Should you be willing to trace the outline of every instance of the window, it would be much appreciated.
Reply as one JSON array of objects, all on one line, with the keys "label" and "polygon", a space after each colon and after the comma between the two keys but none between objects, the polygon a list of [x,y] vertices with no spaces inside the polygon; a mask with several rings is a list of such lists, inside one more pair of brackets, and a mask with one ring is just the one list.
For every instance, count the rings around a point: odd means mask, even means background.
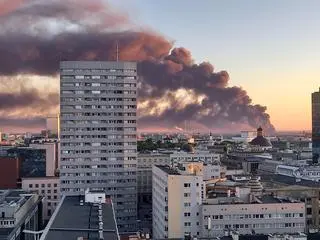
[{"label": "window", "polygon": [[57,184],[55,182],[54,187],[57,187]]},{"label": "window", "polygon": [[51,216],[51,209],[48,209],[47,214],[49,216]]},{"label": "window", "polygon": [[47,196],[47,197],[50,201],[51,197],[51,196]]},{"label": "window", "polygon": [[48,202],[47,205],[50,206],[51,206],[51,202]]},{"label": "window", "polygon": [[191,226],[191,222],[184,222],[184,226]]},{"label": "window", "polygon": [[184,183],[184,187],[186,188],[188,188],[192,185],[189,183]]},{"label": "window", "polygon": [[57,190],[55,188],[54,193],[57,193]]},{"label": "window", "polygon": [[29,188],[32,188],[33,186],[33,184],[29,184]]},{"label": "window", "polygon": [[51,190],[47,190],[47,193],[51,193]]},{"label": "window", "polygon": [[35,184],[35,187],[38,188],[39,188],[39,184]]},{"label": "window", "polygon": [[45,184],[41,184],[41,187],[44,188],[45,186]]},{"label": "window", "polygon": [[187,207],[191,206],[191,203],[190,202],[186,202],[185,201],[184,206]]},{"label": "window", "polygon": [[190,193],[184,193],[184,197],[190,197]]},{"label": "window", "polygon": [[186,212],[185,211],[184,216],[187,217],[191,216],[191,213],[190,212]]}]

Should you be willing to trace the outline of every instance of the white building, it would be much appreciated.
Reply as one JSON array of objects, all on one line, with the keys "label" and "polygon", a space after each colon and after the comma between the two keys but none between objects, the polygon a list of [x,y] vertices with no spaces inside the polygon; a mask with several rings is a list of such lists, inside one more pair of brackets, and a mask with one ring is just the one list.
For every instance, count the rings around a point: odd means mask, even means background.
[{"label": "white building", "polygon": [[300,179],[318,182],[320,181],[320,166],[307,166],[299,167],[301,166],[282,165],[278,165],[276,168],[276,174],[277,174],[294,178],[298,180],[302,180]]},{"label": "white building", "polygon": [[208,151],[196,151],[193,153],[192,153],[180,151],[179,152],[175,152],[170,154],[170,159],[172,163],[176,163],[192,161],[200,161],[205,163],[209,163],[220,162],[220,154],[212,153],[211,153]]},{"label": "white building", "polygon": [[22,189],[28,191],[35,192],[39,193],[37,194],[43,197],[42,203],[43,201],[43,220],[45,221],[49,220],[59,202],[60,198],[60,184],[59,177],[38,177],[34,178],[22,178]]},{"label": "white building", "polygon": [[303,233],[296,233],[294,234],[269,234],[268,236],[268,240],[307,240],[307,235]]},{"label": "white building", "polygon": [[68,195],[75,195],[84,194],[86,188],[105,191],[106,194],[111,196],[115,206],[118,226],[121,231],[131,231],[136,229],[137,217],[137,187],[136,176],[137,154],[136,125],[137,99],[137,63],[131,62],[64,61],[60,63],[60,128],[61,158],[60,169],[61,193]]},{"label": "white building", "polygon": [[187,234],[195,235],[200,234],[200,222],[196,220],[199,219],[199,209],[205,193],[205,187],[203,181],[203,177],[195,174],[182,173],[179,171],[168,166],[155,165],[152,170],[153,176],[153,204],[152,208],[153,216],[153,236],[155,239],[160,238],[182,238]]},{"label": "white building", "polygon": [[210,236],[212,237],[223,236],[226,229],[231,230],[236,230],[241,234],[250,234],[254,232],[258,234],[283,233],[289,233],[304,232],[306,226],[305,203],[286,199],[275,198],[275,197],[269,195],[265,195],[257,198],[251,196],[247,202],[242,199],[235,197],[224,197],[212,199],[208,199],[201,205],[201,216],[202,236]]}]

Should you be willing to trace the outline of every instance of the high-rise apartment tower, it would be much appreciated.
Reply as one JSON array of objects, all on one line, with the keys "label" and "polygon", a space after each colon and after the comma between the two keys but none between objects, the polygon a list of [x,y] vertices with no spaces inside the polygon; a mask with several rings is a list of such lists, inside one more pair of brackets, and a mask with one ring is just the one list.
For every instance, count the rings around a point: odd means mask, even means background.
[{"label": "high-rise apartment tower", "polygon": [[313,158],[315,162],[318,162],[319,161],[320,151],[320,91],[312,93],[312,146]]},{"label": "high-rise apartment tower", "polygon": [[135,62],[64,61],[60,63],[60,106],[61,164],[60,171],[61,193],[67,195],[83,195],[86,189],[104,191],[111,197],[115,206],[119,231],[133,231],[137,222],[137,192],[136,173],[137,155],[136,124],[137,70]]}]

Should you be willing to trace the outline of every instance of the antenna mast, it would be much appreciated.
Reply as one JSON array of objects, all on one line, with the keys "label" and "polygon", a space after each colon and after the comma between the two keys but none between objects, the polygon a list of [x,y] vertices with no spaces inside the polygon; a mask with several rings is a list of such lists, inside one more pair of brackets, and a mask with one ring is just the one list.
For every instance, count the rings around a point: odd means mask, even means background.
[{"label": "antenna mast", "polygon": [[119,59],[119,44],[117,40],[116,42],[116,60],[118,63]]}]

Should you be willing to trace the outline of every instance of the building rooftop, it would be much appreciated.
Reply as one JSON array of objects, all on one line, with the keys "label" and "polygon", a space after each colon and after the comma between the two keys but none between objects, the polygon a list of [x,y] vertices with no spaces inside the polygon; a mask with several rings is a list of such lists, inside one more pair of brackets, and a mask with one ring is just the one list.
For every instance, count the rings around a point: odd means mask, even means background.
[{"label": "building rooftop", "polygon": [[178,170],[167,165],[156,165],[156,167],[157,167],[169,175],[181,175]]},{"label": "building rooftop", "polygon": [[[93,203],[84,203],[82,207],[80,204],[80,200],[82,196],[64,196],[59,204],[42,235],[40,240],[57,240],[55,239],[63,240],[76,239],[79,237],[89,240],[99,240],[99,228],[98,205]],[[113,206],[110,200],[102,204],[103,237],[108,240],[118,240],[119,237],[114,214]]]}]

